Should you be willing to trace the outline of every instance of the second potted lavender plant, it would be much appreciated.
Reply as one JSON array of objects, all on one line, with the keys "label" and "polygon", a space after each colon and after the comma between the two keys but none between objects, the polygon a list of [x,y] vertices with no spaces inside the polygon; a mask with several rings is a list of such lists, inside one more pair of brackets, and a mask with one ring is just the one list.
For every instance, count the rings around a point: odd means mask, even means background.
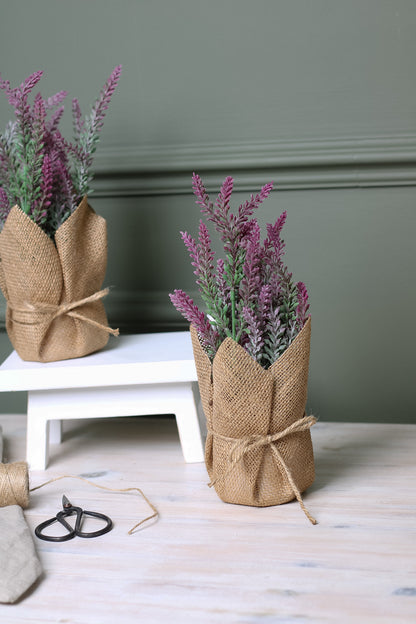
[{"label": "second potted lavender plant", "polygon": [[224,257],[215,261],[207,225],[201,219],[197,241],[185,232],[180,233],[190,255],[198,288],[206,310],[202,312],[185,291],[176,290],[170,296],[172,303],[191,324],[191,335],[202,403],[207,422],[205,460],[211,483],[224,502],[260,506],[276,505],[296,498],[310,521],[316,523],[304,504],[301,494],[313,482],[315,474],[310,428],[317,420],[305,414],[309,360],[311,324],[307,290],[302,282],[295,283],[283,261],[284,243],[281,234],[286,218],[285,212],[273,224],[267,225],[267,238],[262,243],[258,221],[251,216],[272,191],[272,184],[266,184],[259,193],[240,205],[236,213],[231,213],[230,202],[234,181],[230,176],[225,179],[215,203],[211,201],[199,176],[193,175],[193,190],[202,213],[219,234],[224,248]]},{"label": "second potted lavender plant", "polygon": [[4,91],[15,112],[15,120],[9,123],[0,138],[0,286],[7,301],[6,328],[11,342],[22,359],[45,362],[79,357],[100,349],[107,343],[109,334],[119,332],[109,328],[102,300],[109,290],[102,288],[107,262],[107,232],[105,220],[94,212],[88,202],[92,177],[91,166],[105,115],[121,74],[121,66],[117,66],[103,87],[89,115],[82,117],[78,99],[73,100],[74,141],[68,142],[58,128],[64,111],[62,103],[67,93],[62,91],[44,100],[38,92],[31,105],[28,98],[42,77],[42,71],[33,73],[19,87],[11,88],[9,81],[0,80],[0,89]]}]

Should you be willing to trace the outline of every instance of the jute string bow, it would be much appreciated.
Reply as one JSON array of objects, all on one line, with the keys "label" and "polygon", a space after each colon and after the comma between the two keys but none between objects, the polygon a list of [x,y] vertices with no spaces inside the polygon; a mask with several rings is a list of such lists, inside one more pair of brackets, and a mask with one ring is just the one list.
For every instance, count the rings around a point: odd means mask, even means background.
[{"label": "jute string bow", "polygon": [[317,421],[315,417],[311,415],[301,418],[293,423],[284,430],[274,434],[260,435],[254,435],[238,439],[229,438],[211,431],[215,437],[230,442],[235,441],[230,451],[228,459],[231,467],[224,473],[210,482],[208,487],[212,487],[218,480],[226,478],[247,453],[252,450],[264,446],[270,446],[272,452],[276,462],[282,474],[286,476],[296,498],[299,503],[301,508],[312,524],[317,524],[316,520],[310,513],[305,506],[300,492],[292,476],[291,472],[277,447],[274,443],[293,433],[301,432],[311,428]]},{"label": "jute string bow", "polygon": [[[30,303],[26,302],[21,306],[15,306],[9,303],[9,307],[15,312],[20,313],[38,313],[50,316],[50,322],[62,315],[66,315],[90,324],[111,334],[117,336],[119,335],[119,329],[113,329],[94,320],[74,310],[83,305],[97,301],[105,297],[109,292],[109,288],[105,288],[89,296],[79,300],[67,303],[57,305],[46,303]],[[34,321],[34,325],[42,321]]]}]

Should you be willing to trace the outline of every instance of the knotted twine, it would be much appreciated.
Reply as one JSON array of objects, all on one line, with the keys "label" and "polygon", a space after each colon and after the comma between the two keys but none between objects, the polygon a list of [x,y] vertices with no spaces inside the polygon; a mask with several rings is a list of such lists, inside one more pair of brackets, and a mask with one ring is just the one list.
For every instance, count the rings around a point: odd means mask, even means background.
[{"label": "knotted twine", "polygon": [[140,488],[134,487],[120,489],[116,488],[112,488],[94,483],[80,476],[68,475],[63,475],[49,480],[39,485],[29,489],[29,481],[28,466],[26,462],[14,462],[16,463],[6,464],[0,463],[0,507],[12,505],[18,505],[23,508],[27,508],[29,504],[29,493],[33,492],[54,482],[66,478],[77,479],[97,488],[112,492],[128,493],[129,492],[137,492],[145,501],[149,506],[153,513],[137,523],[127,532],[130,536],[138,527],[159,516],[159,512]]},{"label": "knotted twine", "polygon": [[270,446],[270,447],[279,469],[289,482],[295,496],[306,516],[313,525],[317,524],[316,520],[307,509],[304,503],[300,492],[294,480],[290,470],[278,449],[274,443],[293,433],[309,430],[308,429],[317,422],[316,418],[311,415],[302,418],[296,421],[284,430],[271,435],[255,435],[240,439],[234,439],[211,432],[213,436],[224,441],[233,443],[229,454],[229,458],[230,467],[226,472],[212,480],[208,485],[212,487],[221,479],[226,478],[249,451],[264,446]]},{"label": "knotted twine", "polygon": [[[73,311],[77,308],[89,303],[95,302],[107,296],[109,292],[108,287],[80,300],[58,305],[53,305],[46,303],[33,303],[25,302],[20,306],[8,303],[12,313],[12,320],[16,323],[20,322],[18,315],[27,313],[36,315],[36,313],[43,315],[49,316],[48,321],[50,323],[57,318],[61,316],[66,315],[90,324],[115,336],[119,336],[119,329],[113,329],[108,326],[98,322],[84,314]],[[43,323],[45,319],[38,319],[34,316],[31,323],[29,315],[29,322],[26,316],[23,324],[30,325],[34,325]]]}]

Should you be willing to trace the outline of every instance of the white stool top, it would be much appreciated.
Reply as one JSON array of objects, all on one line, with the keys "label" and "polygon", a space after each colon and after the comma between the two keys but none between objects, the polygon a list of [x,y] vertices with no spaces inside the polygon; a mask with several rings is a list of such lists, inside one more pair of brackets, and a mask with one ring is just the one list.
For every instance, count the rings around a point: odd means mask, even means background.
[{"label": "white stool top", "polygon": [[24,362],[14,350],[0,367],[0,391],[18,391],[74,388],[184,382],[197,381],[197,377],[189,331],[125,335],[116,338],[111,337],[107,346],[99,352],[79,358],[48,363]]}]

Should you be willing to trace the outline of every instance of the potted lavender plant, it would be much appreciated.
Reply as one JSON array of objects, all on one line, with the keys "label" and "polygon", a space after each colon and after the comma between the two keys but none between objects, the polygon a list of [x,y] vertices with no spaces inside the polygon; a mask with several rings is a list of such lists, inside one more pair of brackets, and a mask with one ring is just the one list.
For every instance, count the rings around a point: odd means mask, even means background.
[{"label": "potted lavender plant", "polygon": [[105,114],[120,77],[122,66],[117,66],[110,75],[89,114],[83,118],[78,100],[72,100],[74,139],[71,143],[60,134],[59,126],[64,110],[62,103],[68,92],[62,91],[44,100],[39,92],[30,104],[29,97],[44,73],[36,71],[18,87],[11,88],[9,81],[0,80],[0,84],[15,112],[15,120],[9,122],[0,139],[0,286],[7,301],[6,328],[11,342],[22,359],[45,362],[79,357],[100,349],[107,343],[109,334],[119,332],[109,328],[102,299],[109,290],[102,288],[107,263],[107,233],[105,220],[94,212],[88,203],[92,177],[91,168]]},{"label": "potted lavender plant", "polygon": [[297,499],[310,521],[316,523],[304,505],[301,494],[314,480],[314,463],[310,428],[316,421],[314,417],[305,415],[310,344],[311,324],[307,290],[302,282],[295,283],[283,261],[284,243],[281,234],[287,216],[285,211],[274,224],[267,225],[267,237],[261,242],[260,226],[252,214],[271,193],[272,184],[266,184],[259,193],[243,203],[234,214],[229,209],[234,180],[229,176],[225,179],[215,203],[211,201],[199,176],[193,174],[193,188],[197,204],[208,221],[213,223],[223,243],[225,256],[215,262],[207,224],[200,220],[198,241],[183,231],[181,236],[189,252],[199,291],[207,311],[202,312],[185,291],[175,290],[170,296],[172,303],[191,325],[191,335],[202,403],[207,422],[205,460],[211,482],[220,498],[226,502],[258,506],[275,505]]}]

